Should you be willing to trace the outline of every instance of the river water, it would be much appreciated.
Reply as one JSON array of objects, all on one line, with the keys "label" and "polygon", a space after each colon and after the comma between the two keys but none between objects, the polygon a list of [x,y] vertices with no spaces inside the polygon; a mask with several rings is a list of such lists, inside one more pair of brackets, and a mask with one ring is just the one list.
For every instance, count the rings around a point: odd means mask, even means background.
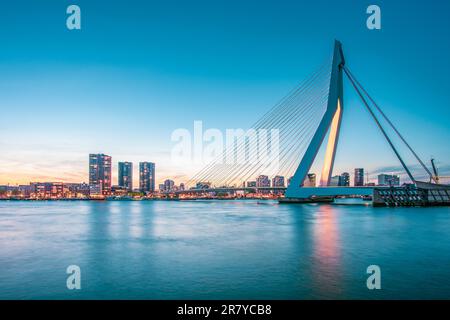
[{"label": "river water", "polygon": [[[0,201],[0,299],[387,299],[450,298],[450,208],[374,208],[362,205],[301,205],[251,200],[219,201]],[[68,290],[66,284],[68,265],[78,265],[81,271],[81,290]],[[378,265],[381,271],[381,290],[369,290],[366,285],[367,269],[371,265]]]}]

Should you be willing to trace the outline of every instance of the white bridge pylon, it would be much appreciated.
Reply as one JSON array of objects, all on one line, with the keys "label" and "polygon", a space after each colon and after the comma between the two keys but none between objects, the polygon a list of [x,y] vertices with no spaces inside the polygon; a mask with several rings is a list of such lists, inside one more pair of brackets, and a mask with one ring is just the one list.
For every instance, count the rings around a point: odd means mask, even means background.
[{"label": "white bridge pylon", "polygon": [[286,191],[286,197],[291,198],[304,198],[306,189],[317,189],[315,188],[302,188],[307,174],[308,174],[328,131],[330,130],[320,182],[320,187],[328,187],[330,184],[335,158],[344,106],[343,87],[343,68],[345,64],[345,59],[343,54],[342,45],[339,41],[335,41],[330,80],[327,108],[301,161]]}]

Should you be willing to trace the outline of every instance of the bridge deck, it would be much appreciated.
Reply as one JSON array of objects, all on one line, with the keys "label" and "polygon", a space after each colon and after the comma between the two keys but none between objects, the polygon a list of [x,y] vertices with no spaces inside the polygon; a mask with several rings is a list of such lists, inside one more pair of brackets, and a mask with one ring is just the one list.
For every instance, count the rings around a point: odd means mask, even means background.
[{"label": "bridge deck", "polygon": [[348,196],[372,196],[375,187],[302,187],[290,191],[286,196],[290,198],[307,199],[313,197],[325,197]]}]

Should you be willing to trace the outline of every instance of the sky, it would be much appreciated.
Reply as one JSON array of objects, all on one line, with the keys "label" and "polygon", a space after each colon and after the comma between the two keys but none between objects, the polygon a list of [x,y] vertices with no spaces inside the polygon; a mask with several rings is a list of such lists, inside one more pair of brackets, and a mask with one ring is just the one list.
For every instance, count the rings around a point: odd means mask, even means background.
[{"label": "sky", "polygon": [[[316,69],[331,55],[334,39],[342,41],[348,66],[427,164],[431,156],[435,157],[442,174],[450,172],[449,124],[450,80],[450,36],[450,1],[437,1],[432,5],[422,0],[409,1],[395,0],[370,2],[357,0],[273,1],[195,1],[142,1],[54,0],[28,1],[19,0],[2,2],[0,10],[0,184],[19,184],[37,181],[88,182],[88,153],[105,153],[113,157],[113,184],[117,184],[117,161],[134,162],[136,186],[138,161],[156,162],[157,182],[171,177],[177,183],[185,181],[199,169],[198,165],[176,165],[171,162],[172,132],[182,127],[192,131],[194,120],[202,120],[204,128],[248,128],[281,98]],[[398,161],[347,82],[345,90],[345,105],[335,169],[336,173],[363,166],[373,176],[381,172],[393,173],[400,172]],[[66,9],[71,3],[81,7],[81,30],[68,30]],[[381,30],[368,30],[366,9],[371,3],[381,7]],[[407,162],[415,169],[414,159],[405,156]]]}]

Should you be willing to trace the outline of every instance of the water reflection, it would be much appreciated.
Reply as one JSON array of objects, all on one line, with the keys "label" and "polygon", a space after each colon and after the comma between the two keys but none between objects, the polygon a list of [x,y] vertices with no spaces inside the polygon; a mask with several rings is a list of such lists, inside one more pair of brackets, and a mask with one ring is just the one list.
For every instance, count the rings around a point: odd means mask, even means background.
[{"label": "water reflection", "polygon": [[342,273],[341,256],[341,245],[340,241],[338,219],[336,209],[329,205],[322,205],[317,207],[317,212],[313,226],[313,264],[314,268],[313,277],[313,286],[322,298],[339,296],[342,291],[342,286],[341,277]]},{"label": "water reflection", "polygon": [[[353,206],[307,205],[280,205],[269,202],[235,201],[186,202],[154,201],[128,202],[18,202],[0,204],[0,263],[2,270],[0,277],[0,298],[157,299],[237,299],[282,299],[351,298],[365,299],[382,298],[448,298],[450,291],[449,271],[450,259],[450,208],[377,208]],[[383,267],[383,289],[376,293],[366,289],[366,267],[372,263]],[[71,264],[80,265],[82,272],[82,290],[74,292],[65,289],[65,268]]]},{"label": "water reflection", "polygon": [[133,238],[142,238],[144,235],[144,230],[146,226],[143,222],[143,212],[141,202],[135,201],[134,201],[129,204],[129,210],[126,215],[126,216],[129,220],[126,224],[129,228],[129,235]]}]

